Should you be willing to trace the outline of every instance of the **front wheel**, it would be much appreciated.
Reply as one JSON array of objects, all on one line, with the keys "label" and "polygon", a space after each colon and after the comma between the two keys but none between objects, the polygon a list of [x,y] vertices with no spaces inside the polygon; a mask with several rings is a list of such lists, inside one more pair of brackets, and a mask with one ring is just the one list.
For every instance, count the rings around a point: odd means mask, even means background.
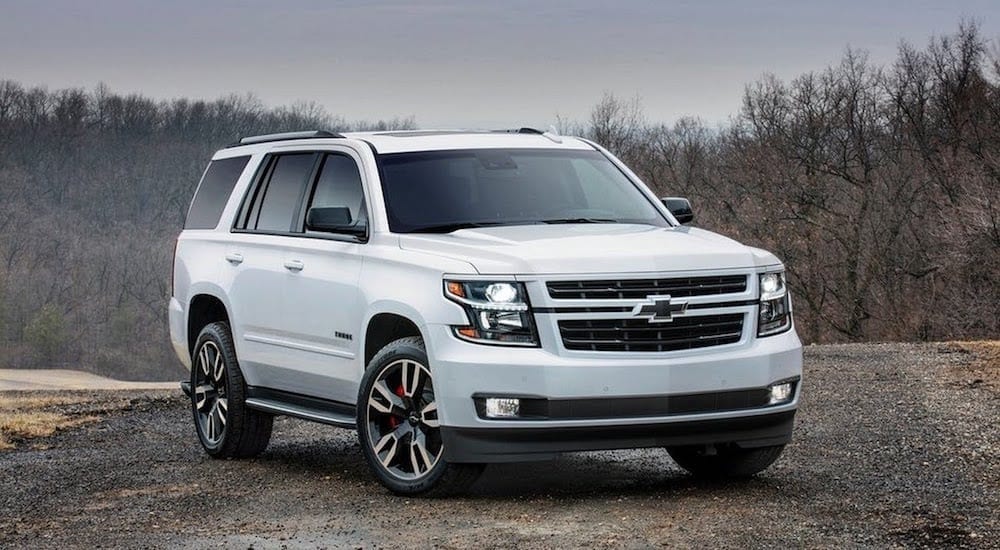
[{"label": "front wheel", "polygon": [[369,364],[359,390],[357,420],[360,443],[369,466],[383,485],[397,494],[439,496],[459,492],[474,482],[483,469],[482,465],[448,463],[443,458],[444,452],[433,380],[423,342],[419,337],[409,337],[394,341],[381,350]]},{"label": "front wheel", "polygon": [[691,447],[672,447],[667,449],[670,455],[678,465],[696,477],[713,479],[728,478],[745,478],[750,477],[766,469],[774,463],[783,451],[784,445],[745,449],[731,445],[723,446],[715,446],[711,453],[705,446]]}]

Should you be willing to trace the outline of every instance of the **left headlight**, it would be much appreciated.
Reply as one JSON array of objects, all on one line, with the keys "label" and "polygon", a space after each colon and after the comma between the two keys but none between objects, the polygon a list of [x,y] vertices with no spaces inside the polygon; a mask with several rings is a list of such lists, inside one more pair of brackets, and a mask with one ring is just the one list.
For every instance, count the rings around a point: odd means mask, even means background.
[{"label": "left headlight", "polygon": [[789,294],[787,290],[784,272],[770,272],[759,275],[760,300],[759,304],[758,327],[757,333],[758,337],[774,335],[787,331],[791,326],[792,320]]},{"label": "left headlight", "polygon": [[453,327],[454,332],[460,338],[477,343],[488,344],[538,347],[538,338],[523,283],[508,281],[447,281],[443,282],[446,297],[460,304],[465,308],[470,321],[470,325]]}]

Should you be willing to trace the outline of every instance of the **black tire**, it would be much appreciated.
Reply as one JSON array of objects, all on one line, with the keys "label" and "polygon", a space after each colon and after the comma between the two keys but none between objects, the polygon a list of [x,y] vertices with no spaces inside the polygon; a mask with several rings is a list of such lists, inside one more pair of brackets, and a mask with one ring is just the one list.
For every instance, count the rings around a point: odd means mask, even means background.
[{"label": "black tire", "polygon": [[694,476],[707,479],[734,479],[747,478],[763,471],[773,464],[779,457],[784,449],[784,445],[745,449],[730,445],[726,446],[716,446],[714,454],[709,454],[704,446],[692,447],[673,447],[666,450],[677,464]]},{"label": "black tire", "polygon": [[191,381],[191,407],[198,438],[207,454],[217,459],[245,458],[258,455],[266,449],[272,433],[273,415],[250,409],[245,405],[246,385],[239,366],[231,334],[227,322],[214,322],[203,328],[196,342],[192,358]]},{"label": "black tire", "polygon": [[[357,422],[359,441],[367,463],[379,481],[392,492],[400,495],[437,497],[455,494],[463,491],[475,481],[484,469],[484,465],[448,463],[444,460],[438,425],[436,430],[436,403],[433,397],[433,386],[428,359],[422,339],[418,337],[407,337],[392,342],[379,351],[369,363],[359,389]],[[385,438],[391,446],[380,459],[378,443]],[[424,411],[434,405],[433,418],[424,423]],[[387,398],[375,388],[376,384],[396,394]],[[409,380],[416,380],[410,393],[402,386]],[[409,448],[410,456],[400,456],[397,451]],[[428,467],[428,458],[433,458],[429,468],[421,472],[421,464]],[[418,437],[422,442],[422,447],[416,445]],[[375,405],[389,410],[378,410]],[[422,453],[413,450],[422,448]]]}]

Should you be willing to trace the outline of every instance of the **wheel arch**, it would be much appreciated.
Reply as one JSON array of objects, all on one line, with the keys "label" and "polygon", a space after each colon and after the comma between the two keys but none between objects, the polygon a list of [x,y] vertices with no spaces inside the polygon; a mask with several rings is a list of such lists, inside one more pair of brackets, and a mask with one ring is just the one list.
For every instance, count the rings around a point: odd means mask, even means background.
[{"label": "wheel arch", "polygon": [[423,320],[416,311],[405,311],[409,308],[401,307],[385,308],[372,312],[367,318],[361,347],[362,357],[361,371],[364,372],[372,358],[386,345],[398,339],[410,336],[418,336],[424,339],[426,345]]},{"label": "wheel arch", "polygon": [[189,354],[192,354],[199,334],[204,327],[214,322],[227,322],[231,325],[231,318],[228,307],[223,300],[213,293],[200,293],[193,295],[188,304],[187,326],[187,345]]}]

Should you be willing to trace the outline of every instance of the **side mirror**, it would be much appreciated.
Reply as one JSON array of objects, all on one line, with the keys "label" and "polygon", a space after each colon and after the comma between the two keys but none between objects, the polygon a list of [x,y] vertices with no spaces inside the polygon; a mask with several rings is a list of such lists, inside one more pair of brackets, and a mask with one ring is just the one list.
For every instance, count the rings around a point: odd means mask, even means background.
[{"label": "side mirror", "polygon": [[694,215],[690,203],[686,198],[674,197],[664,197],[660,199],[664,206],[669,210],[679,223],[684,224],[691,223],[694,219]]},{"label": "side mirror", "polygon": [[305,225],[307,230],[321,232],[347,234],[362,237],[366,235],[367,228],[365,223],[354,223],[348,207],[335,206],[337,207],[313,207],[308,210]]}]

